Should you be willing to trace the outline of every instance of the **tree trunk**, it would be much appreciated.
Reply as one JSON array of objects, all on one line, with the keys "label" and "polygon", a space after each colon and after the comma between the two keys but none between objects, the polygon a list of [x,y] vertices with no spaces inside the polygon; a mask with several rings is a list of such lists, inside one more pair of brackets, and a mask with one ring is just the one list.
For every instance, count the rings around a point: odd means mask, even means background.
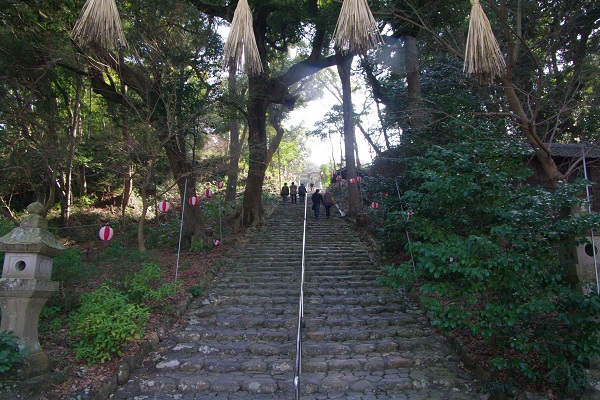
[{"label": "tree trunk", "polygon": [[344,134],[346,169],[346,177],[348,186],[349,202],[348,216],[353,216],[357,214],[360,208],[360,195],[357,183],[351,184],[349,179],[356,179],[357,175],[354,153],[355,140],[353,107],[351,93],[351,81],[350,83],[351,67],[353,57],[349,57],[337,63],[338,73],[341,81],[343,102],[342,103],[344,126]]},{"label": "tree trunk", "polygon": [[521,130],[529,143],[535,151],[535,154],[541,165],[544,171],[549,178],[551,187],[555,187],[559,180],[565,180],[566,178],[564,174],[560,172],[549,150],[539,137],[536,131],[534,122],[528,118],[523,108],[510,78],[508,73],[500,78],[507,98],[509,102],[512,111],[516,116],[518,120],[517,122]]},{"label": "tree trunk", "polygon": [[[196,179],[193,173],[193,169],[186,157],[186,152],[183,144],[178,144],[177,135],[172,135],[164,145],[171,169],[177,183],[181,202],[187,201],[188,197],[195,196],[195,191]],[[183,219],[182,242],[188,244],[194,243],[197,241],[206,241],[203,214],[200,207],[189,207],[186,211]],[[187,191],[184,189],[187,181]]]},{"label": "tree trunk", "polygon": [[263,219],[262,190],[267,163],[266,111],[269,105],[268,86],[263,75],[249,77],[249,90],[248,121],[249,133],[248,137],[249,151],[249,168],[242,209],[239,215],[237,226],[240,224],[245,225],[259,226]]},{"label": "tree trunk", "polygon": [[138,231],[137,229],[138,247],[139,251],[142,252],[146,251],[145,245],[144,228],[147,212],[148,209],[151,203],[148,200],[147,185],[147,181],[140,186],[140,193],[142,200],[142,208],[140,217],[138,221]]},{"label": "tree trunk", "polygon": [[[229,126],[230,137],[229,144],[229,164],[228,166],[226,192],[225,197],[226,201],[234,201],[236,197],[236,191],[239,174],[239,160],[243,143],[240,142],[239,125],[237,114],[237,112],[232,112],[230,117]],[[236,99],[238,94],[237,87],[236,67],[234,63],[229,70],[228,85],[229,83],[229,94],[231,98]]]},{"label": "tree trunk", "polygon": [[416,37],[406,35],[404,38],[404,49],[406,69],[407,83],[408,113],[411,131],[414,133],[420,131],[424,125],[424,116],[422,104],[420,81],[420,68],[419,63],[417,42]]},{"label": "tree trunk", "polygon": [[131,196],[133,185],[133,179],[132,175],[133,173],[133,169],[132,165],[129,165],[126,170],[123,179],[124,184],[121,205],[121,226],[125,229],[125,216],[127,207]]},{"label": "tree trunk", "polygon": [[79,75],[77,76],[76,93],[74,104],[74,111],[73,111],[71,127],[69,149],[65,174],[65,183],[64,181],[65,194],[63,200],[63,213],[65,221],[68,223],[70,218],[70,206],[72,202],[72,182],[74,158],[78,132],[80,130],[81,124],[80,110],[81,96],[83,85],[82,77]]}]

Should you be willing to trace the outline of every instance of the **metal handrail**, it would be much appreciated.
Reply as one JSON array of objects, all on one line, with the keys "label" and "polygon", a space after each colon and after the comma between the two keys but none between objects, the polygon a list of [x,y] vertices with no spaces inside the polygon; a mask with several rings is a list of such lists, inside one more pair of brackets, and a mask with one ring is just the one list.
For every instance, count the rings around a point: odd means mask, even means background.
[{"label": "metal handrail", "polygon": [[302,355],[302,331],[304,307],[304,293],[305,261],[306,235],[307,213],[307,208],[308,196],[304,196],[305,200],[303,231],[302,251],[301,274],[299,304],[298,321],[297,333],[295,373],[294,378],[295,399],[300,400],[300,379]]}]

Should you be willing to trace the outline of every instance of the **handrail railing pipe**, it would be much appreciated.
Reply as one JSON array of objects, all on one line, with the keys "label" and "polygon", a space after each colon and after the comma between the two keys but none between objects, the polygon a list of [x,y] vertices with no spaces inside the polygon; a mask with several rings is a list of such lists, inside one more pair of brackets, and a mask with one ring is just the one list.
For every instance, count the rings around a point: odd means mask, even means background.
[{"label": "handrail railing pipe", "polygon": [[305,196],[303,232],[301,267],[300,292],[299,300],[298,321],[297,332],[296,355],[295,372],[294,379],[295,399],[300,400],[300,381],[302,357],[302,331],[304,308],[304,294],[305,264],[306,235],[307,213],[307,208],[308,196]]}]

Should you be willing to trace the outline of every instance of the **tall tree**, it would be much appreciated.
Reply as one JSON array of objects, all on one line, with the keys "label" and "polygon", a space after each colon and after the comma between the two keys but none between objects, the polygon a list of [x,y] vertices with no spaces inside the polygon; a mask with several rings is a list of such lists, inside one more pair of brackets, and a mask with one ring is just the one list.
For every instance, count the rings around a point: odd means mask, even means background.
[{"label": "tall tree", "polygon": [[[566,178],[576,165],[561,171],[554,161],[548,143],[568,137],[564,134],[576,126],[589,127],[589,123],[582,119],[581,115],[588,115],[582,101],[592,88],[593,77],[597,72],[597,64],[592,61],[597,48],[600,7],[595,1],[583,0],[568,2],[518,0],[510,2],[503,0],[498,2],[489,1],[484,3],[490,13],[490,18],[504,53],[507,67],[506,73],[498,79],[499,86],[493,86],[487,90],[474,85],[470,88],[479,96],[479,104],[471,112],[482,117],[502,118],[511,126],[510,133],[518,132],[531,145],[550,180],[549,185]],[[456,22],[457,15],[469,15],[466,6],[452,1],[436,4],[436,9],[432,8],[432,1],[405,1],[392,10],[392,19],[411,24],[434,39],[437,45],[433,46],[461,59],[466,20],[453,26],[447,22]],[[503,97],[498,96],[497,88],[501,89]]]},{"label": "tall tree", "polygon": [[[151,9],[142,1],[129,2],[125,19],[128,23],[128,40],[133,50],[131,60],[123,54],[100,52],[90,52],[87,48],[79,49],[89,57],[88,72],[95,91],[108,100],[135,111],[140,115],[140,121],[151,125],[153,129],[146,131],[156,135],[156,139],[161,143],[176,181],[182,203],[196,193],[196,177],[193,170],[192,158],[186,138],[194,133],[200,115],[207,112],[212,101],[213,88],[208,82],[210,76],[207,72],[214,71],[220,52],[220,42],[215,32],[217,27],[203,18],[193,7],[169,0],[156,2]],[[184,241],[205,240],[202,211],[198,208],[189,208],[184,217]],[[119,77],[116,82],[113,76]]]},{"label": "tall tree", "polygon": [[[351,75],[351,68],[353,57],[343,57],[339,54],[340,59],[337,68],[341,83],[342,91],[343,130],[344,134],[346,169],[346,180],[356,179],[357,175],[356,165],[355,150],[356,143],[354,125],[354,112],[352,100]],[[353,216],[357,214],[360,208],[360,195],[358,185],[354,184],[348,184],[349,206],[348,215]]]},{"label": "tall tree", "polygon": [[[290,87],[320,70],[336,64],[337,60],[334,54],[328,54],[328,42],[334,23],[331,11],[337,9],[336,5],[326,3],[320,8],[317,0],[310,0],[306,2],[289,2],[280,0],[266,2],[256,1],[250,3],[253,13],[253,24],[254,34],[263,67],[263,73],[249,76],[247,112],[248,124],[249,170],[242,209],[238,221],[241,224],[261,225],[263,218],[262,189],[268,158],[268,143],[266,131],[267,114],[270,104],[282,104],[292,110],[296,97],[290,94]],[[269,62],[279,54],[286,53],[289,45],[299,41],[307,33],[312,32],[311,49],[310,54],[284,71],[272,71]],[[237,1],[231,1],[222,6],[203,0],[190,0],[199,10],[209,15],[231,21]]]}]

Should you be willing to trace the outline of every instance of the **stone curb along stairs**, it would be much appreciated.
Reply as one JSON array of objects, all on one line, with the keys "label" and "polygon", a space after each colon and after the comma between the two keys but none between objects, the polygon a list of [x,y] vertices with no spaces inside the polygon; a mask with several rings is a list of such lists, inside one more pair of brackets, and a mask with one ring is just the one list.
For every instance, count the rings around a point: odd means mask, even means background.
[{"label": "stone curb along stairs", "polygon": [[[377,284],[379,270],[370,259],[368,249],[341,218],[315,220],[309,208],[307,224],[302,373],[300,377],[301,399],[480,399],[479,387],[473,376],[463,369],[460,358],[443,337],[430,329],[418,308],[395,290]],[[302,251],[303,204],[277,205],[266,224],[234,258],[221,280],[208,289],[206,297],[192,301],[184,317],[183,329],[170,331],[158,347],[111,397],[119,399],[293,399],[295,394],[293,385]]]}]

